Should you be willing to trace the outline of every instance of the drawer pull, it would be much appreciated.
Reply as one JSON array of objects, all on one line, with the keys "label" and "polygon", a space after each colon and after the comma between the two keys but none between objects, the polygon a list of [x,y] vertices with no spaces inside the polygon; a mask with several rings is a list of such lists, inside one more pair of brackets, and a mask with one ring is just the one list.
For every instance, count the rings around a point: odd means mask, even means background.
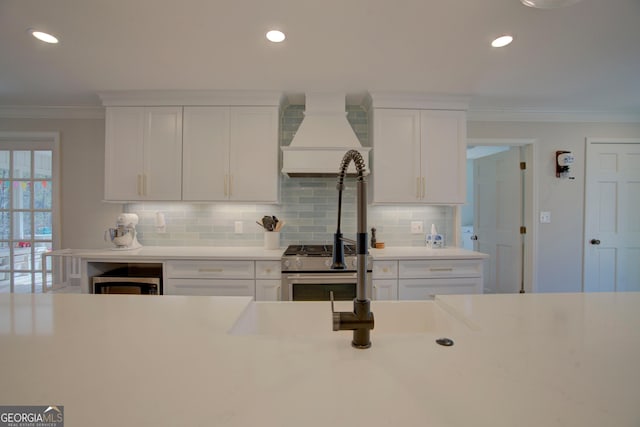
[{"label": "drawer pull", "polygon": [[199,267],[198,272],[223,272],[223,269],[221,268],[200,268]]},{"label": "drawer pull", "polygon": [[429,270],[434,272],[441,271],[453,271],[453,268],[449,267],[450,268],[430,268]]}]

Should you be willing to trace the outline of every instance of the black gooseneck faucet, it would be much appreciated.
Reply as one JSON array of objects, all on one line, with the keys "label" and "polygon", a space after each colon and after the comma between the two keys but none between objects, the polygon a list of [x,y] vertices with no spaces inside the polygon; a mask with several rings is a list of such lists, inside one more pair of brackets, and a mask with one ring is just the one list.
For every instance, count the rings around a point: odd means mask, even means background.
[{"label": "black gooseneck faucet", "polygon": [[[371,347],[370,332],[374,327],[374,316],[370,309],[370,301],[367,294],[367,263],[368,249],[367,226],[367,206],[366,183],[364,175],[365,163],[360,153],[356,150],[349,150],[343,157],[339,171],[337,188],[339,193],[338,208],[337,229],[334,238],[332,264],[331,269],[345,269],[344,250],[344,241],[356,244],[357,262],[357,286],[353,312],[335,312],[333,308],[333,299],[332,297],[333,330],[353,330],[352,347],[363,349]],[[355,241],[343,237],[340,228],[341,221],[342,195],[344,188],[344,180],[347,169],[352,160],[355,164],[357,172],[357,232]]]}]

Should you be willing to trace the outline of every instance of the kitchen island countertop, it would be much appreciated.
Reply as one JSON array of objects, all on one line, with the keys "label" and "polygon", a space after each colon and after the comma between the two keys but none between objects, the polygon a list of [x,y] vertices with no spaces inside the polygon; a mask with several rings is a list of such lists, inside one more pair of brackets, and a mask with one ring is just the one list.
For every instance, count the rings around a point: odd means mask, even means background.
[{"label": "kitchen island countertop", "polygon": [[[373,346],[367,350],[352,349],[349,331],[331,332],[330,310],[327,302],[327,333],[284,336],[227,334],[238,317],[254,304],[272,304],[274,309],[299,302],[255,303],[244,297],[150,297],[126,295],[0,295],[0,405],[64,405],[65,427],[213,425],[218,426],[386,426],[391,425],[414,426],[640,426],[640,371],[636,365],[640,357],[640,293],[612,294],[551,294],[440,296],[433,302],[448,320],[449,327],[428,332],[386,333],[372,331]],[[434,340],[445,335],[456,343],[451,347],[438,346]]]}]

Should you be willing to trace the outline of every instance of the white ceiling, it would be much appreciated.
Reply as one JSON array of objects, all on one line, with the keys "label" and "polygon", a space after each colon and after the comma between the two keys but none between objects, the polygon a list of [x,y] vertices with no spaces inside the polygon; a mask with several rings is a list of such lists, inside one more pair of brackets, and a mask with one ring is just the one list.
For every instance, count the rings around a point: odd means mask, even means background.
[{"label": "white ceiling", "polygon": [[[357,95],[369,91],[404,91],[471,96],[471,109],[516,109],[566,111],[599,111],[640,113],[640,0],[585,0],[573,6],[549,11],[523,7],[518,0],[45,0],[0,0],[0,105],[101,105],[96,92],[122,90],[268,89],[298,94],[311,90],[338,90]],[[32,27],[53,33],[61,39],[60,45],[46,45],[32,38],[26,30]],[[514,44],[501,50],[489,47],[490,40],[504,32],[515,35]],[[271,28],[283,29],[289,38],[281,44],[270,44],[263,36]]]}]

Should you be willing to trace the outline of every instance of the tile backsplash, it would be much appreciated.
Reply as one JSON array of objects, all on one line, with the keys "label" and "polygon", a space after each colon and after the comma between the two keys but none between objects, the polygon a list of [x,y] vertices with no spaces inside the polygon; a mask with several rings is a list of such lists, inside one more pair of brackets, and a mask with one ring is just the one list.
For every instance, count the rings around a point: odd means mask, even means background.
[{"label": "tile backsplash", "polygon": [[[155,246],[263,246],[264,232],[255,222],[265,215],[274,215],[285,222],[280,238],[281,245],[308,243],[331,243],[336,229],[338,193],[336,189],[337,178],[290,178],[281,176],[281,205],[222,203],[193,203],[181,202],[159,203],[132,203],[125,205],[125,212],[136,212],[140,218],[138,238],[143,245]],[[443,234],[448,245],[453,245],[454,208],[449,206],[377,206],[368,205],[368,230],[375,226],[378,240],[389,246],[425,246],[425,234],[410,234],[411,221],[422,221],[426,233],[434,223],[439,233]],[[354,237],[356,229],[356,202],[355,180],[347,178],[343,196],[342,231],[345,237]],[[292,105],[283,109],[280,126],[280,145],[289,145],[303,118],[304,106]],[[369,146],[367,113],[358,106],[348,106],[347,117],[363,146]],[[157,211],[164,214],[166,226],[165,232],[158,232],[154,224]],[[242,233],[235,233],[235,226],[238,221],[242,223]]]}]

